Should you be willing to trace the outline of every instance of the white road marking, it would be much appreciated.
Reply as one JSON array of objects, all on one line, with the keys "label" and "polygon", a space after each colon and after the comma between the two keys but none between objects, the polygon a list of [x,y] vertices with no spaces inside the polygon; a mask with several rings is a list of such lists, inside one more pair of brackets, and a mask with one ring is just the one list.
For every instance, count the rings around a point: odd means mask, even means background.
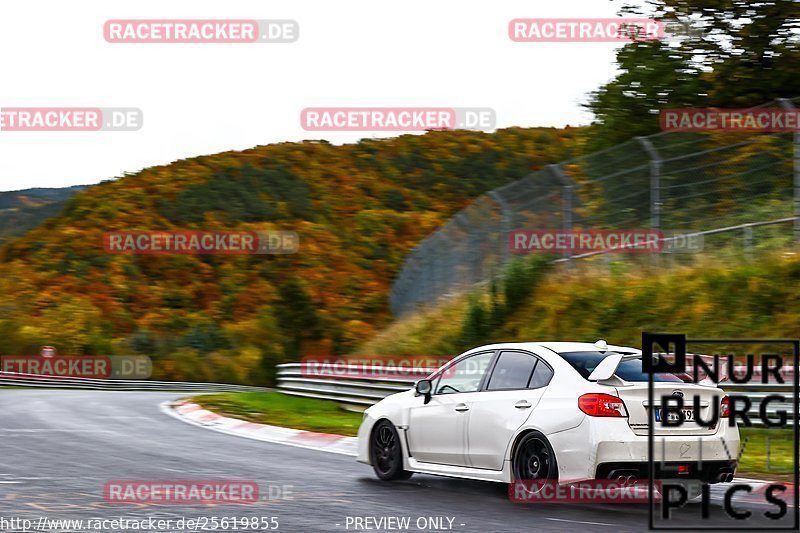
[{"label": "white road marking", "polygon": [[15,429],[1,428],[0,433],[46,433],[51,432],[74,433],[114,433],[113,431],[105,430],[81,429],[69,429],[47,428],[31,428],[25,429],[23,428]]},{"label": "white road marking", "polygon": [[108,415],[103,415],[101,416],[95,416],[92,418],[101,419],[127,420],[146,420],[150,422],[151,418],[143,416],[130,416]]},{"label": "white road marking", "polygon": [[77,479],[86,480],[107,480],[107,477],[76,476],[67,476],[55,477],[49,476],[41,477],[17,476],[10,474],[0,474],[0,476],[7,478],[13,478],[13,480],[73,480]]},{"label": "white road marking", "polygon": [[603,523],[598,522],[582,521],[573,520],[556,518],[545,517],[546,520],[561,522],[566,522],[571,523],[591,525],[598,525],[615,527],[619,525],[615,524]]}]

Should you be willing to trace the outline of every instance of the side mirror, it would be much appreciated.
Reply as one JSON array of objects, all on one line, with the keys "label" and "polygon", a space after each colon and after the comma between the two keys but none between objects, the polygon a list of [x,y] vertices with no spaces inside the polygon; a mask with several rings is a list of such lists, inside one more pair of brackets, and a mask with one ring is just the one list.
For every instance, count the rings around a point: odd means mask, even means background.
[{"label": "side mirror", "polygon": [[429,403],[431,399],[432,389],[432,384],[431,380],[427,379],[423,379],[416,382],[415,387],[416,394],[417,396],[421,395],[425,396],[425,404]]}]

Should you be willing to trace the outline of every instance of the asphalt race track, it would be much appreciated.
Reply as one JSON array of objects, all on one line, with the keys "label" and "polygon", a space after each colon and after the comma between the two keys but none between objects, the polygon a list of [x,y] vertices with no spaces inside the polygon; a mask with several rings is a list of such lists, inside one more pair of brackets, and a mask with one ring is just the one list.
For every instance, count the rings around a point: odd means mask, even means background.
[{"label": "asphalt race track", "polygon": [[[407,482],[387,483],[376,481],[370,468],[355,462],[353,457],[262,442],[222,434],[182,422],[161,412],[158,405],[181,395],[149,392],[108,392],[1,389],[0,402],[0,517],[33,519],[148,518],[170,519],[209,517],[278,517],[280,532],[355,531],[352,524],[347,529],[347,517],[410,516],[410,531],[417,531],[416,520],[431,517],[451,517],[453,531],[476,532],[561,531],[642,531],[648,529],[647,505],[623,505],[513,504],[508,500],[505,485],[417,475]],[[103,486],[109,480],[210,480],[256,480],[265,500],[251,505],[184,506],[172,505],[115,504],[104,501]],[[712,501],[712,519],[700,521],[700,504],[691,505],[669,525],[682,527],[720,525],[740,527],[746,523],[731,522],[723,513],[719,497]],[[270,488],[288,487],[292,494],[268,500]],[[775,507],[754,504],[750,506],[756,516]],[[448,531],[441,528],[422,531]]]}]

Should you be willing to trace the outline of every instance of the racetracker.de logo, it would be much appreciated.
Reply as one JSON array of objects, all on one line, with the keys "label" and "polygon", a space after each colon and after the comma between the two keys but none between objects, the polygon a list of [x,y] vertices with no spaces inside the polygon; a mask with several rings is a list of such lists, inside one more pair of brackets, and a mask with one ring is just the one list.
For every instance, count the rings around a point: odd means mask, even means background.
[{"label": "racetracker.de logo", "polygon": [[120,254],[165,255],[171,254],[198,255],[214,254],[233,255],[288,254],[297,252],[299,245],[299,237],[295,231],[203,231],[177,230],[175,231],[130,231],[108,232],[104,233],[104,248],[107,253]]},{"label": "racetracker.de logo", "polygon": [[208,20],[186,19],[144,19],[138,20],[130,19],[128,20],[108,20],[104,25],[103,31],[105,40],[110,43],[135,43],[142,44],[165,43],[182,43],[189,44],[212,43],[294,43],[299,37],[299,24],[293,20]]},{"label": "racetracker.de logo", "polygon": [[[549,480],[520,480],[509,484],[508,491],[509,499],[514,503],[562,503],[573,504],[598,503],[605,504],[612,503],[629,504],[633,503],[644,504],[649,503],[649,489],[646,482],[641,484],[635,479],[618,481],[614,480],[598,479],[566,484],[561,484],[557,481]],[[660,489],[660,483],[656,482],[654,486]]]},{"label": "racetracker.de logo", "polygon": [[440,107],[424,108],[384,107],[376,108],[320,107],[320,108],[304,108],[301,113],[301,126],[307,131],[418,131],[467,129],[485,131],[495,129],[496,115],[492,108],[458,108]]},{"label": "racetracker.de logo", "polygon": [[663,23],[652,19],[640,18],[520,18],[509,21],[508,34],[511,40],[517,42],[610,42],[655,40],[662,39],[665,35]]},{"label": "racetracker.de logo", "polygon": [[427,377],[431,373],[451,360],[451,356],[387,356],[376,358],[359,357],[347,358],[307,356],[302,358],[300,365],[300,370],[303,377],[354,379],[419,379]]},{"label": "racetracker.de logo", "polygon": [[103,492],[105,501],[109,503],[120,504],[138,504],[142,503],[183,505],[190,504],[252,504],[259,501],[259,487],[256,482],[243,480],[205,480],[147,481],[113,480],[105,483]]},{"label": "racetracker.de logo", "polygon": [[601,252],[639,253],[649,253],[658,252],[662,250],[664,240],[662,232],[654,230],[633,230],[517,230],[509,233],[509,246],[511,251],[515,253],[578,253]]},{"label": "racetracker.de logo", "polygon": [[112,363],[110,357],[100,356],[59,356],[55,357],[39,356],[0,356],[0,368],[3,372],[32,375],[41,375],[55,377],[74,377],[98,379],[106,379],[112,377]]},{"label": "racetracker.de logo", "polygon": [[665,109],[660,112],[660,126],[663,131],[693,132],[720,131],[792,132],[800,131],[800,110],[792,109],[767,108],[761,109],[724,109],[702,108],[685,108],[681,109]]},{"label": "racetracker.de logo", "polygon": [[0,112],[0,131],[7,132],[33,131],[37,132],[48,131],[67,131],[71,132],[90,131],[135,131],[141,129],[143,122],[143,112],[137,108],[79,108],[57,107],[1,107]]},{"label": "racetracker.de logo", "polygon": [[7,373],[6,377],[23,379],[27,376],[44,376],[58,378],[115,379],[148,379],[152,373],[152,360],[147,356],[140,355],[126,356],[111,356],[89,355],[76,356],[46,355],[44,349],[41,356],[18,356],[14,355],[0,356],[0,371]]}]

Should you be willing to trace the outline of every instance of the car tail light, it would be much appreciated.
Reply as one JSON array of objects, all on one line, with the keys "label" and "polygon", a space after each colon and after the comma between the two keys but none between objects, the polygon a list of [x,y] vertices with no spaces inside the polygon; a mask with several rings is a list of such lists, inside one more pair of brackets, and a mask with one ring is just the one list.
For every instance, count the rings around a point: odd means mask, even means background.
[{"label": "car tail light", "polygon": [[583,412],[590,416],[601,417],[624,417],[628,416],[624,403],[619,397],[602,393],[590,393],[579,396],[579,409]]},{"label": "car tail light", "polygon": [[726,395],[722,398],[721,403],[720,414],[720,418],[729,418],[730,398]]}]

